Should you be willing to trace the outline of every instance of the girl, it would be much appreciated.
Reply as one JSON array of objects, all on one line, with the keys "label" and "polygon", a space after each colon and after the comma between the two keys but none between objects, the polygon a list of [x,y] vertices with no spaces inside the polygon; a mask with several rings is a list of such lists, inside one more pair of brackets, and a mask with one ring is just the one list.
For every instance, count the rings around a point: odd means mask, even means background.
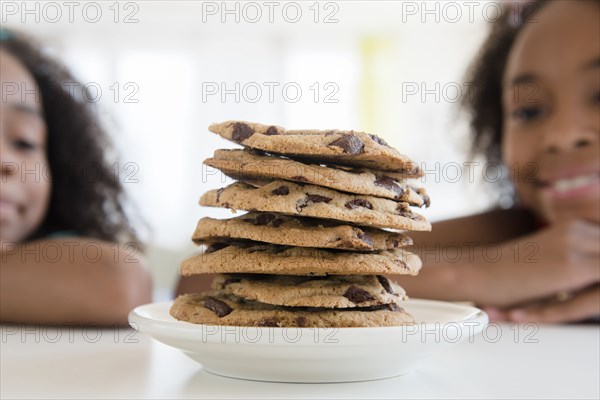
[{"label": "girl", "polygon": [[[65,92],[65,85],[77,82],[64,67],[41,52],[39,48],[13,32],[2,29],[0,33],[0,74],[2,100],[0,104],[0,152],[1,176],[0,207],[0,322],[126,324],[128,312],[137,305],[151,301],[151,279],[137,250],[137,238],[123,210],[123,188],[109,167],[105,154],[111,151],[108,140],[89,104]],[[90,175],[90,168],[96,172]]]},{"label": "girl", "polygon": [[[567,322],[596,318],[600,313],[600,1],[573,1],[539,0],[520,8],[526,12],[516,22],[515,13],[507,11],[495,25],[472,70],[471,85],[475,90],[464,102],[471,115],[474,147],[492,163],[502,163],[512,174],[512,182],[505,182],[516,194],[514,207],[434,224],[432,232],[411,232],[425,266],[418,276],[400,279],[400,283],[412,297],[457,301],[472,301],[486,308],[492,319],[500,320],[548,322]],[[195,292],[206,288],[210,280],[198,277],[180,279],[177,293]]]},{"label": "girl", "polygon": [[[487,308],[491,317],[497,320],[554,322],[575,321],[598,317],[600,311],[600,2],[541,0],[529,5],[519,24],[510,11],[495,25],[473,68],[471,81],[476,90],[464,103],[470,112],[474,146],[492,162],[502,162],[510,170],[517,198],[516,207],[434,224],[432,233],[412,235],[419,247],[425,266],[417,278],[405,279],[400,282],[412,296],[452,300],[471,300]],[[451,242],[459,247],[458,258],[439,250]]]}]

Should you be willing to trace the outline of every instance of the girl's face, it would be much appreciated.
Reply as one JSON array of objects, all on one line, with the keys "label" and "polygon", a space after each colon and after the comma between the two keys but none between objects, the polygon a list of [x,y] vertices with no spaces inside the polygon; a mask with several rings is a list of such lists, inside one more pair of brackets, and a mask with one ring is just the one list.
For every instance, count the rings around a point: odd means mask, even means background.
[{"label": "girl's face", "polygon": [[554,223],[567,219],[580,218],[600,223],[600,8],[596,2],[578,1],[553,1],[544,7],[520,32],[510,53],[503,80],[504,127],[502,148],[504,161],[511,169],[518,193],[524,204],[549,222]]},{"label": "girl's face", "polygon": [[0,207],[0,244],[20,242],[25,239],[39,227],[45,216],[49,203],[51,187],[48,165],[46,155],[46,125],[44,119],[40,93],[34,79],[24,66],[15,57],[0,48],[0,80],[1,84],[0,121],[0,170],[1,174]]}]

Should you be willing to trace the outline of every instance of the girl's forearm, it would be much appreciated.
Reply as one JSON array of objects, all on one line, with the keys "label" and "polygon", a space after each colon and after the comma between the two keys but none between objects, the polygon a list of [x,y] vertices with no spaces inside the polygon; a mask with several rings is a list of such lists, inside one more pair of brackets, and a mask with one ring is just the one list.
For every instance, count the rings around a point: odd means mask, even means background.
[{"label": "girl's forearm", "polygon": [[0,279],[0,321],[5,322],[97,324],[101,325],[126,324],[128,311],[137,305],[151,301],[151,279],[140,258],[126,253],[121,246],[117,252],[113,244],[78,239],[67,241],[41,241],[5,248],[1,254]]},{"label": "girl's forearm", "polygon": [[211,285],[215,275],[213,274],[202,274],[204,275],[184,276],[180,276],[175,292],[175,296],[190,293],[199,293],[211,290]]},{"label": "girl's forearm", "polygon": [[[478,304],[497,305],[511,304],[515,299],[502,283],[515,278],[508,276],[520,259],[515,260],[514,243],[505,243],[501,245],[470,246],[439,248],[435,251],[428,251],[418,250],[423,262],[423,267],[417,276],[411,277],[394,277],[405,289],[411,298],[425,298],[450,301],[470,301]],[[500,286],[505,289],[499,290]]]},{"label": "girl's forearm", "polygon": [[394,276],[390,277],[398,282],[406,291],[410,298],[421,298],[450,301],[473,301],[477,302],[483,297],[481,291],[478,287],[482,277],[481,271],[479,271],[470,264],[457,264],[441,263],[437,265],[427,265],[423,267],[417,276]]}]

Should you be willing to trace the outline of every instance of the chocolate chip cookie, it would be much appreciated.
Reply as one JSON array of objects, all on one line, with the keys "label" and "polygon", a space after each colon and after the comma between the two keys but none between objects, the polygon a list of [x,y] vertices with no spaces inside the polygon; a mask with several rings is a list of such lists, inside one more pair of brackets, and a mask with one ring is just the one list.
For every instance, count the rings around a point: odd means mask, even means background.
[{"label": "chocolate chip cookie", "polygon": [[293,307],[278,306],[250,301],[216,292],[209,292],[201,294],[188,294],[180,296],[175,300],[170,310],[170,315],[179,320],[199,324],[238,326],[279,327],[318,327],[322,328],[341,327],[369,327],[411,325],[415,323],[413,318],[395,303],[369,307],[341,308]]},{"label": "chocolate chip cookie", "polygon": [[398,178],[398,174],[388,174],[384,172],[365,169],[343,169],[315,164],[309,164],[282,157],[263,155],[244,150],[232,150],[215,150],[214,157],[205,160],[204,164],[219,169],[228,176],[238,180],[257,179],[281,179],[327,187],[345,192],[387,198],[400,201],[404,201],[416,206],[430,205],[430,199],[423,188],[414,188],[403,179]]},{"label": "chocolate chip cookie", "polygon": [[336,221],[290,216],[282,214],[270,213],[251,212],[234,218],[221,220],[208,217],[200,219],[191,240],[197,244],[201,244],[234,239],[244,239],[275,244],[302,247],[327,248],[355,251],[371,251],[392,249],[412,245],[412,241],[408,236],[398,233],[378,229],[348,225]]},{"label": "chocolate chip cookie", "polygon": [[248,300],[274,305],[300,307],[346,308],[377,306],[394,303],[398,304],[406,298],[405,292],[400,286],[381,275],[375,275],[305,276],[254,274],[223,274],[217,276],[213,282],[213,288],[221,293],[233,295]]},{"label": "chocolate chip cookie", "polygon": [[374,275],[381,274],[416,275],[423,264],[418,256],[408,251],[401,249],[388,250],[376,252],[362,253],[333,250],[283,246],[248,242],[246,243],[213,243],[201,254],[188,258],[181,263],[180,273],[185,276],[210,273],[248,273],[294,275]]},{"label": "chocolate chip cookie", "polygon": [[200,198],[200,205],[255,211],[275,212],[293,215],[329,219],[382,228],[386,228],[421,231],[427,231],[431,229],[430,223],[422,216],[410,210],[408,203],[395,201],[371,196],[353,195],[344,193],[314,185],[306,185],[283,181],[273,181],[259,188],[243,182],[236,182],[224,188],[209,191]]},{"label": "chocolate chip cookie", "polygon": [[390,146],[382,139],[375,135],[362,132],[337,130],[286,130],[281,127],[241,121],[225,121],[227,122],[211,124],[209,130],[229,140],[247,147],[276,154],[288,156],[295,159],[312,160],[321,163],[341,164],[402,173],[411,176],[420,176],[421,172],[417,164],[409,158]]}]

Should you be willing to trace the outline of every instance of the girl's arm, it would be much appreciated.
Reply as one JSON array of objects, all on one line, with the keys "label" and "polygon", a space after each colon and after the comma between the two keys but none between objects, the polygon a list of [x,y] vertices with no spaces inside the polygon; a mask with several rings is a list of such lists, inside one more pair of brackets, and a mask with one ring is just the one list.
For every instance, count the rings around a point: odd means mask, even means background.
[{"label": "girl's arm", "polygon": [[413,250],[421,255],[424,266],[417,277],[403,277],[397,278],[410,296],[453,301],[469,300],[481,305],[507,307],[551,297],[560,292],[577,292],[600,281],[600,229],[597,224],[575,220],[531,233],[531,219],[526,214],[515,211],[495,211],[490,213],[436,223],[431,233],[411,233],[416,245]]},{"label": "girl's arm", "polygon": [[215,274],[201,274],[203,275],[185,276],[180,276],[177,285],[175,292],[175,296],[190,293],[198,293],[212,290],[211,289],[211,285],[214,278]]},{"label": "girl's arm", "polygon": [[481,255],[484,248],[490,244],[502,242],[521,235],[533,228],[534,222],[530,213],[512,210],[496,210],[488,212],[434,223],[431,232],[407,232],[415,244],[409,250],[418,254],[423,262],[423,267],[417,277],[391,276],[392,279],[398,280],[412,298],[426,298],[451,301],[478,301],[483,296],[480,289],[485,275],[481,272],[479,260],[475,260],[475,254]]},{"label": "girl's arm", "polygon": [[144,265],[144,261],[134,248],[124,245],[76,237],[70,238],[37,241],[19,244],[4,243],[0,252],[0,322],[93,324],[106,325],[126,325],[129,311],[138,305],[150,302],[152,298],[152,284],[150,274]]}]

